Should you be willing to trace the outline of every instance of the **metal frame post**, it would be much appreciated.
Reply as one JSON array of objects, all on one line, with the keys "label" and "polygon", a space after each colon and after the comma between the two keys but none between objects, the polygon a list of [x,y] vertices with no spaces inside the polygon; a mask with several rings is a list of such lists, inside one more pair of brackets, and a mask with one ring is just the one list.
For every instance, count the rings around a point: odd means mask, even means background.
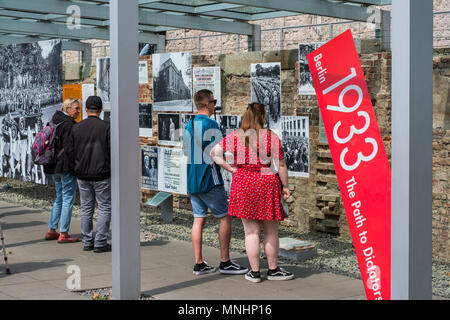
[{"label": "metal frame post", "polygon": [[252,25],[253,30],[253,34],[250,36],[248,36],[248,51],[261,51],[261,27],[262,26],[254,24],[256,25]]},{"label": "metal frame post", "polygon": [[432,255],[432,132],[433,90],[433,2],[420,0],[395,0],[392,4],[392,174],[391,207],[391,299],[431,299]]},{"label": "metal frame post", "polygon": [[281,26],[280,31],[280,50],[284,50],[284,30]]},{"label": "metal frame post", "polygon": [[157,53],[165,53],[166,51],[166,35],[159,35],[157,43],[156,52]]},{"label": "metal frame post", "polygon": [[138,138],[138,56],[136,52],[138,45],[138,0],[121,1],[117,0],[110,0],[110,9],[111,101],[111,132],[112,188],[112,299],[140,299],[140,228],[139,187],[137,181],[139,181]]},{"label": "metal frame post", "polygon": [[380,41],[381,45],[381,49],[384,51],[390,51],[391,49],[391,12],[387,10],[380,10],[379,19],[379,20],[381,20],[376,22],[376,38]]}]

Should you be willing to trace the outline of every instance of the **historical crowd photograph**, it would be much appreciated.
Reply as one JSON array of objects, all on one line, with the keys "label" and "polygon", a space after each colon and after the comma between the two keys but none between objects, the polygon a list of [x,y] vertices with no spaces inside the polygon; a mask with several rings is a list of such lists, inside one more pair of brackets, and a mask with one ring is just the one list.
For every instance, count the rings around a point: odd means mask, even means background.
[{"label": "historical crowd photograph", "polygon": [[110,93],[110,57],[106,58],[97,58],[97,95],[102,99],[103,105],[103,109],[108,110],[111,108],[110,105],[111,98]]},{"label": "historical crowd photograph", "polygon": [[158,148],[150,146],[141,146],[141,161],[142,165],[141,180],[141,186],[143,189],[154,190],[158,190]]},{"label": "historical crowd photograph", "polygon": [[306,116],[282,116],[282,142],[286,164],[288,168],[288,173],[290,176],[309,177],[310,158],[309,149],[309,118]]},{"label": "historical crowd photograph", "polygon": [[153,126],[152,109],[152,104],[139,104],[139,135],[143,137],[152,137],[153,133],[153,129],[152,131]]},{"label": "historical crowd photograph", "polygon": [[162,145],[169,145],[176,146],[180,145],[179,129],[180,127],[180,114],[163,114],[159,113],[157,121],[158,121],[158,143]]},{"label": "historical crowd photograph", "polygon": [[188,111],[192,112],[192,76],[191,53],[187,52],[179,52],[175,53],[169,53],[155,54],[152,56],[153,92],[153,102],[155,111]]},{"label": "historical crowd photograph", "polygon": [[299,95],[315,95],[315,91],[311,74],[309,66],[307,59],[307,55],[314,51],[324,43],[300,43],[298,48],[299,74]]},{"label": "historical crowd photograph", "polygon": [[0,176],[45,184],[46,180],[42,167],[34,164],[31,158],[31,149],[35,134],[41,130],[52,117],[55,111],[61,107],[62,99],[62,49],[60,40],[51,40],[32,43],[0,46],[0,106],[1,137],[0,142]]},{"label": "historical crowd photograph", "polygon": [[269,128],[275,130],[280,128],[281,106],[281,65],[278,61],[277,63],[269,63],[251,64],[251,98],[252,102],[257,102],[262,104],[265,106],[266,114],[266,120]]}]

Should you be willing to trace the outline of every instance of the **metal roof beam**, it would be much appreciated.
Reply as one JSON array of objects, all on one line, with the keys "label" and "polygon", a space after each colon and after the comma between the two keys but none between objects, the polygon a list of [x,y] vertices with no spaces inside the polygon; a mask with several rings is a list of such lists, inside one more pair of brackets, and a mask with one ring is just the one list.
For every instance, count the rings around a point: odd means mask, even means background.
[{"label": "metal roof beam", "polygon": [[80,9],[82,17],[100,20],[109,20],[109,12],[108,7],[85,3],[55,0],[24,1],[12,0],[0,0],[0,8],[25,12],[45,14],[59,14],[68,16],[71,14],[66,12],[70,5],[77,5]]},{"label": "metal roof beam", "polygon": [[225,21],[201,18],[201,17],[185,15],[178,15],[158,13],[146,12],[140,11],[139,15],[141,24],[146,24],[160,26],[165,26],[198,30],[229,33],[234,34],[253,35],[253,29],[251,24],[240,22],[229,22]]},{"label": "metal roof beam", "polygon": [[[207,19],[196,16],[177,15],[165,13],[148,12],[140,10],[139,14],[140,18],[140,23],[148,25],[190,29],[248,35],[252,35],[252,28],[250,24],[242,22],[231,22]],[[23,1],[11,0],[0,0],[0,8],[29,12],[50,14],[48,13],[67,15],[68,4],[75,4],[79,6],[82,18],[101,20],[109,20],[109,10],[108,6],[104,6],[84,3],[55,0]],[[79,30],[67,30],[71,32],[78,31],[82,34],[85,31],[92,33],[86,27]],[[92,38],[99,38],[97,36]],[[105,0],[101,0],[103,3]]]},{"label": "metal roof beam", "polygon": [[284,17],[294,16],[303,15],[300,13],[295,12],[279,11],[272,11],[272,12],[253,14],[252,13],[251,20],[251,21],[267,19],[270,19]]},{"label": "metal roof beam", "polygon": [[4,35],[0,35],[0,44],[2,45],[17,44],[35,42],[40,41],[47,40],[50,38],[46,38],[31,36],[26,36],[22,37],[20,36]]},{"label": "metal roof beam", "polygon": [[243,7],[243,5],[230,4],[226,3],[221,3],[219,4],[215,4],[199,6],[195,8],[195,13],[201,13],[203,14],[207,12],[223,10],[241,8],[239,7]]},{"label": "metal roof beam", "polygon": [[[38,22],[32,22],[20,20],[0,19],[0,31],[14,33],[18,33],[41,36],[75,39],[94,39],[109,40],[109,29],[106,27],[102,28],[92,27],[90,28],[86,27],[79,29],[68,29],[65,23],[58,24],[54,23]],[[139,35],[139,41],[147,43],[158,43],[160,35],[158,35],[151,33],[147,33],[141,32]]]},{"label": "metal roof beam", "polygon": [[365,5],[375,5],[379,6],[386,5],[390,5],[392,4],[392,0],[346,0],[343,2],[350,2]]},{"label": "metal roof beam", "polygon": [[343,3],[334,3],[324,0],[304,0],[300,1],[282,0],[214,0],[217,2],[239,4],[249,6],[265,8],[274,10],[285,11],[309,14],[318,15],[351,20],[367,22],[372,14],[367,12],[367,8]]}]

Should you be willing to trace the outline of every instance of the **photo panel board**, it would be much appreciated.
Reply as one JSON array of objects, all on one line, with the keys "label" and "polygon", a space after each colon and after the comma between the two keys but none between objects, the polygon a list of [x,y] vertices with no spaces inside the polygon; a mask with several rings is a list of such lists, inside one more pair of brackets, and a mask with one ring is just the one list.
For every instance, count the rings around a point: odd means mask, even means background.
[{"label": "photo panel board", "polygon": [[316,95],[312,79],[309,65],[307,59],[307,55],[315,50],[321,46],[324,42],[319,42],[317,43],[299,43],[298,48],[298,63],[299,77],[298,75],[299,81],[299,95]]},{"label": "photo panel board", "polygon": [[150,146],[141,146],[141,188],[148,190],[158,190],[158,147]]},{"label": "photo panel board", "polygon": [[62,47],[61,40],[49,40],[31,43],[17,44],[0,46],[0,106],[0,122],[1,126],[0,151],[0,176],[15,179],[43,184],[47,182],[42,166],[35,165],[31,158],[31,150],[35,135],[51,120],[56,111],[61,109],[63,94]]},{"label": "photo panel board", "polygon": [[274,63],[263,63],[251,64],[251,98],[252,102],[257,102],[265,106],[266,116],[266,120],[269,128],[279,133],[281,122],[281,65],[278,61]]},{"label": "photo panel board", "polygon": [[141,103],[143,104],[139,104],[139,136],[142,137],[152,137],[153,135],[153,124],[152,109],[152,104],[148,103]]},{"label": "photo panel board", "polygon": [[188,114],[184,113],[180,115],[180,130],[181,128],[180,135],[180,140],[182,140],[183,134],[186,126],[192,118],[193,119],[196,114]]},{"label": "photo panel board", "polygon": [[216,118],[215,120],[213,116],[210,117],[213,119],[217,122],[222,133],[223,138],[224,137],[235,130],[241,127],[242,123],[242,116],[240,115],[217,115]]},{"label": "photo panel board", "polygon": [[137,63],[139,63],[139,68],[138,72],[139,76],[139,84],[148,84],[149,81],[148,76],[148,61],[141,60]]},{"label": "photo panel board", "polygon": [[182,150],[178,148],[169,148],[159,147],[158,152],[158,190],[173,193],[187,195],[187,160]]},{"label": "photo panel board", "polygon": [[284,154],[289,176],[302,177],[309,177],[310,167],[310,152],[309,129],[309,117],[305,116],[282,116],[282,143]]},{"label": "photo panel board", "polygon": [[158,133],[158,144],[168,146],[180,146],[180,114],[170,113],[157,113]]},{"label": "photo panel board", "polygon": [[[221,72],[220,67],[193,67],[193,97],[199,90],[207,89],[214,93],[214,97],[217,101],[216,106],[216,112],[221,113]],[[194,102],[193,109],[194,107],[194,112],[198,112]]]},{"label": "photo panel board", "polygon": [[177,52],[173,53],[168,53],[152,54],[153,98],[153,106],[155,111],[192,112],[192,67],[191,62],[192,60],[190,52]]},{"label": "photo panel board", "polygon": [[109,56],[104,58],[97,58],[97,70],[96,68],[97,76],[97,94],[102,100],[104,110],[111,110],[111,103],[110,80],[110,60]]}]

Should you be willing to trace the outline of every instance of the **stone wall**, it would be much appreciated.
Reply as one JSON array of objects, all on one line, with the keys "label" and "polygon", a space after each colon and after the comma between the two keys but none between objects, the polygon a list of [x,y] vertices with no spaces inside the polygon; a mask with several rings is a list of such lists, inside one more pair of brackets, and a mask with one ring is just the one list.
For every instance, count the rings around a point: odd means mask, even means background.
[{"label": "stone wall", "polygon": [[[284,223],[296,227],[300,233],[312,231],[317,232],[325,232],[338,235],[344,239],[350,239],[350,233],[329,149],[328,144],[319,142],[319,110],[315,96],[301,96],[297,95],[298,85],[298,73],[297,50],[281,50],[283,51],[252,52],[248,53],[192,56],[193,66],[220,66],[222,71],[222,104],[223,114],[242,115],[250,99],[250,63],[281,61],[282,73],[282,115],[295,115],[308,116],[310,120],[310,178],[289,178],[292,196],[288,201],[292,215]],[[440,50],[435,53],[434,64],[434,104],[433,159],[433,256],[442,259],[449,259],[449,217],[450,199],[448,178],[450,174],[450,159],[448,155],[450,148],[450,62],[450,50]],[[391,54],[387,52],[360,53],[360,59],[389,161],[391,152]],[[152,84],[139,86],[139,99],[141,103],[152,102]],[[157,145],[157,134],[156,113],[153,114],[153,138],[140,138],[141,145]],[[174,199],[174,207],[191,210],[191,206],[188,197],[176,195]],[[156,192],[141,190],[141,201],[145,202]],[[139,59],[148,61],[149,69],[149,79],[152,79],[151,56],[146,56]],[[89,78],[85,82],[95,82],[95,65]]]}]

